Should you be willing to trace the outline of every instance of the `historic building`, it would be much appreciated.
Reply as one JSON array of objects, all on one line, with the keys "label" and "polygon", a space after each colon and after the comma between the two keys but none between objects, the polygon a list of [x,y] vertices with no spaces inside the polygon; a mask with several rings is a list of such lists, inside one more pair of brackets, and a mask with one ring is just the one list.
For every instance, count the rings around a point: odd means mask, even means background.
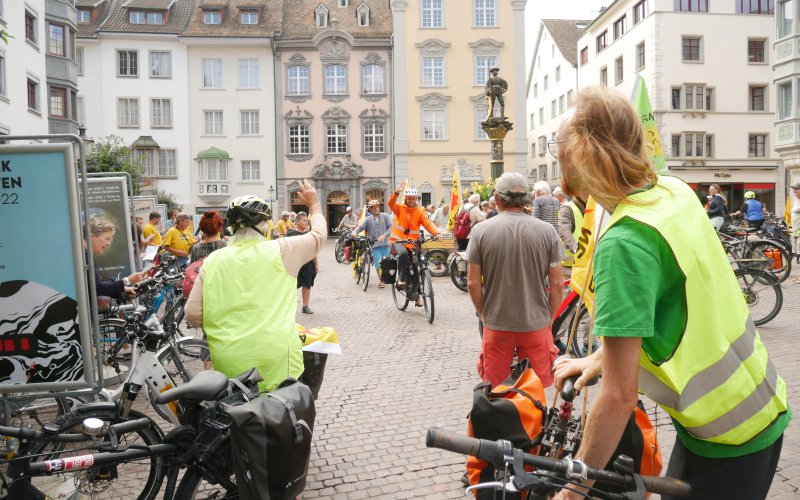
[{"label": "historic building", "polygon": [[[776,3],[776,38],[771,50],[766,51],[773,57],[774,75],[774,90],[776,98],[776,120],[774,125],[775,149],[783,160],[786,172],[786,187],[800,181],[800,100],[797,96],[800,89],[800,31],[800,3],[795,1],[779,0]],[[780,207],[780,195],[788,194],[795,205],[800,204],[800,200],[795,197],[792,191],[788,189],[788,193],[779,190],[777,202]]]}]

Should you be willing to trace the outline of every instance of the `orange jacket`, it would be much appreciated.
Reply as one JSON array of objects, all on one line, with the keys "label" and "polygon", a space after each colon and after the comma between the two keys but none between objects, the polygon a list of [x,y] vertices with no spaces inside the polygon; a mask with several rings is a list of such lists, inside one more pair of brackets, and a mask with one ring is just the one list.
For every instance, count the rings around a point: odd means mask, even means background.
[{"label": "orange jacket", "polygon": [[[420,233],[420,226],[423,226],[430,234],[435,235],[440,234],[435,225],[431,223],[424,208],[420,207],[411,208],[397,203],[398,193],[393,193],[388,202],[389,207],[395,215],[390,238],[390,243],[404,239],[410,239],[414,240],[419,239]],[[407,244],[407,248],[411,248],[412,244]]]}]

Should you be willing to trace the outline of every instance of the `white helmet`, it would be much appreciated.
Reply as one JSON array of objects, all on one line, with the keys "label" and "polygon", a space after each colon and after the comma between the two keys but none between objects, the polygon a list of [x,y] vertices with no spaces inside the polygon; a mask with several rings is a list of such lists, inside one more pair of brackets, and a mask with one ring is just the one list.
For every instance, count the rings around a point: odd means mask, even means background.
[{"label": "white helmet", "polygon": [[406,188],[404,192],[404,197],[420,197],[420,194],[416,188]]},{"label": "white helmet", "polygon": [[352,211],[352,207],[351,206],[347,206],[346,208],[346,212],[350,212]]}]

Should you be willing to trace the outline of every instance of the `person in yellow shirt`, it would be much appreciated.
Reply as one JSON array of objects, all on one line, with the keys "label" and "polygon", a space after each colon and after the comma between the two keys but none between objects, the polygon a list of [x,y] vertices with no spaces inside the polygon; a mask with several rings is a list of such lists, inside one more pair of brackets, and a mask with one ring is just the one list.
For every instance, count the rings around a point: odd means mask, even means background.
[{"label": "person in yellow shirt", "polygon": [[143,228],[143,239],[146,241],[148,246],[162,246],[162,238],[157,226],[159,224],[161,217],[160,213],[156,212],[151,212],[149,215],[149,222]]},{"label": "person in yellow shirt", "polygon": [[174,226],[168,230],[164,237],[163,242],[164,249],[177,257],[179,266],[184,266],[188,264],[190,248],[196,241],[189,228],[191,221],[191,217],[186,214],[179,214]]},{"label": "person in yellow shirt", "polygon": [[293,223],[290,218],[290,213],[287,211],[283,211],[281,214],[281,219],[276,223],[276,228],[280,237],[285,236],[288,230],[295,229],[295,225]]}]

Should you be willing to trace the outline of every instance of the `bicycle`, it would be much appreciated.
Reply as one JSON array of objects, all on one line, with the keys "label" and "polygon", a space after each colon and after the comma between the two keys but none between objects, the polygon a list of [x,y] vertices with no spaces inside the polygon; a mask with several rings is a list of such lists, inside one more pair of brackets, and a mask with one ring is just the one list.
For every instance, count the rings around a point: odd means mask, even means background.
[{"label": "bicycle", "polygon": [[339,235],[334,248],[335,258],[337,262],[341,264],[345,262],[345,248],[348,244],[348,238],[350,231],[346,230],[333,229],[332,232]]},{"label": "bicycle", "polygon": [[[691,496],[691,486],[683,481],[668,477],[643,476],[633,473],[633,460],[623,455],[617,458],[614,463],[615,471],[594,468],[571,458],[557,459],[529,454],[513,447],[509,441],[504,440],[492,441],[465,436],[433,427],[428,430],[426,437],[426,447],[438,448],[465,455],[469,455],[492,464],[499,470],[509,471],[501,480],[482,483],[467,488],[467,493],[477,489],[494,489],[509,493],[530,492],[534,499],[544,499],[563,488],[571,489],[589,478],[624,489],[622,494],[602,490],[604,485],[596,484],[588,491],[592,498],[645,500],[647,492],[663,494],[679,497]],[[527,466],[536,468],[530,472],[526,470]]]},{"label": "bicycle", "polygon": [[790,277],[792,266],[791,250],[777,240],[763,239],[756,235],[757,230],[752,228],[738,228],[734,231],[720,231],[718,235],[726,252],[736,260],[743,259],[768,259],[773,272],[781,283]]},{"label": "bicycle", "polygon": [[465,258],[465,251],[455,251],[448,257],[447,266],[453,284],[460,290],[464,292],[468,291],[467,277],[468,263]]},{"label": "bicycle", "polygon": [[781,310],[783,302],[783,294],[779,279],[771,272],[769,259],[739,259],[734,262],[738,265],[734,273],[750,312],[752,318],[756,326],[764,325],[775,318]]},{"label": "bicycle", "polygon": [[354,254],[353,261],[353,269],[356,280],[356,284],[362,283],[363,290],[366,292],[369,283],[370,271],[373,265],[373,261],[372,246],[375,242],[375,238],[367,237],[357,237],[353,239],[353,249]]},{"label": "bicycle", "polygon": [[[408,273],[409,281],[403,289],[396,280],[392,287],[392,294],[395,305],[401,311],[405,311],[410,301],[409,292],[413,295],[418,295],[422,300],[427,321],[432,324],[434,319],[435,311],[434,295],[431,276],[428,266],[428,262],[420,246],[426,241],[423,234],[416,240],[406,239],[392,242],[402,244],[414,244],[410,252]],[[397,269],[398,276],[402,275],[401,270]]]}]

